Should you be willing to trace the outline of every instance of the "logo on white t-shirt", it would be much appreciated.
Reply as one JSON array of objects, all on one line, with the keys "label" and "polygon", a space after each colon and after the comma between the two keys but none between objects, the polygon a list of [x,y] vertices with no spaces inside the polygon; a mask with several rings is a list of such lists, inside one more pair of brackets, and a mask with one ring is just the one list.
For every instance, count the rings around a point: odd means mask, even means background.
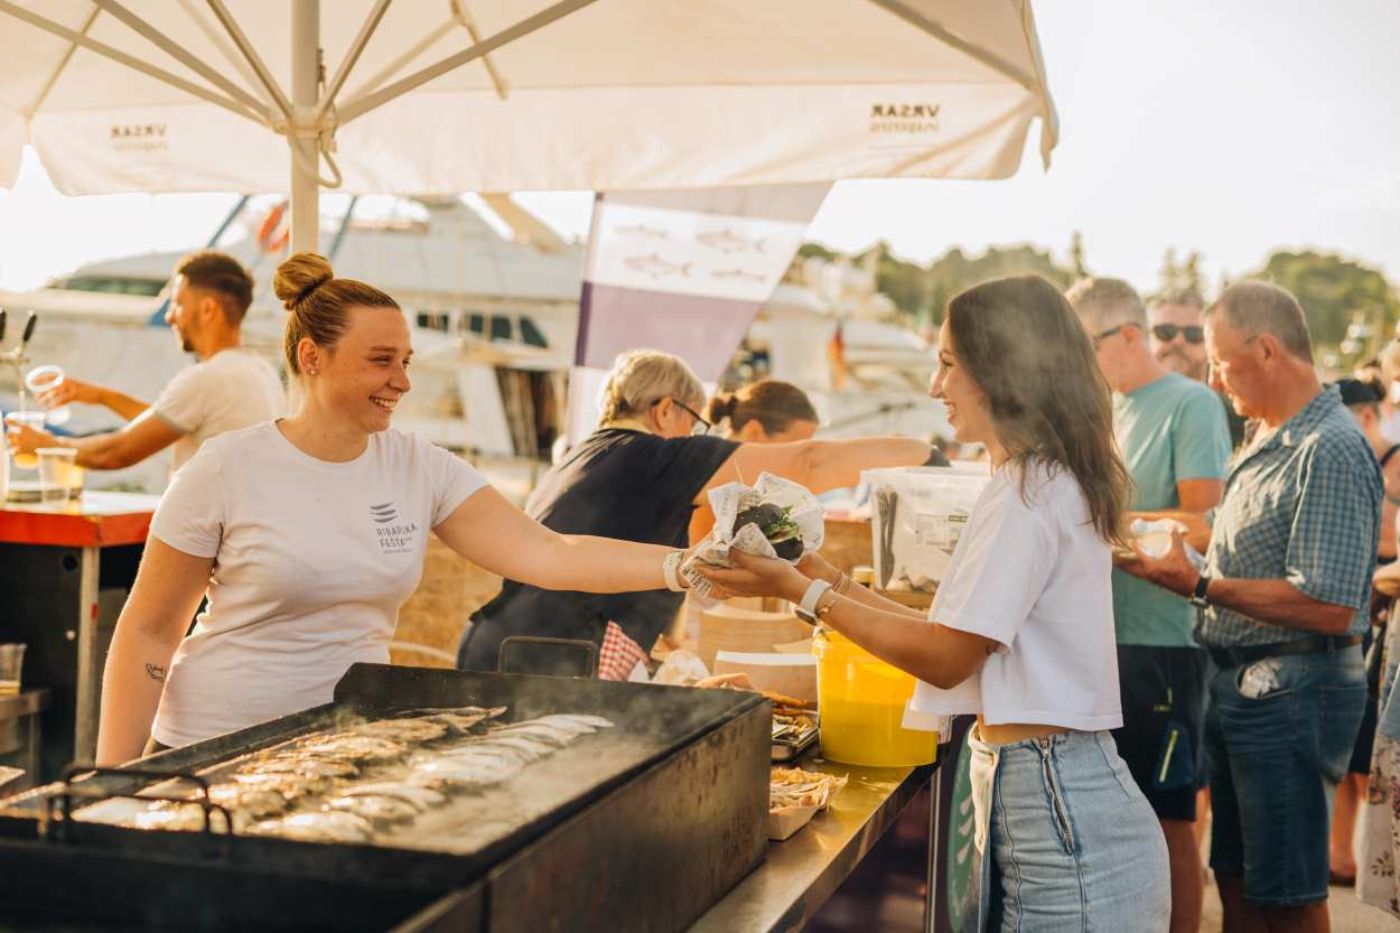
[{"label": "logo on white t-shirt", "polygon": [[392,501],[368,507],[370,515],[377,526],[375,530],[382,554],[396,554],[409,553],[414,549],[415,537],[418,531],[418,525],[414,522],[398,522],[399,516],[397,507]]}]

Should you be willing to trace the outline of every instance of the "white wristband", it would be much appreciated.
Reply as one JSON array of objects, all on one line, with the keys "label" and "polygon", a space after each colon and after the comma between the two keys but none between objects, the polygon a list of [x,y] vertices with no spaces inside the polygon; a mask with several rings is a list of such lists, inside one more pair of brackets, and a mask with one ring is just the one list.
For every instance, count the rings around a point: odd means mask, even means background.
[{"label": "white wristband", "polygon": [[663,561],[662,569],[667,588],[673,592],[682,592],[686,589],[679,578],[678,570],[685,553],[679,549],[669,553]]},{"label": "white wristband", "polygon": [[794,607],[794,613],[801,619],[809,624],[815,625],[818,620],[816,614],[817,605],[824,594],[831,589],[831,585],[823,580],[815,580],[810,583],[799,604]]}]

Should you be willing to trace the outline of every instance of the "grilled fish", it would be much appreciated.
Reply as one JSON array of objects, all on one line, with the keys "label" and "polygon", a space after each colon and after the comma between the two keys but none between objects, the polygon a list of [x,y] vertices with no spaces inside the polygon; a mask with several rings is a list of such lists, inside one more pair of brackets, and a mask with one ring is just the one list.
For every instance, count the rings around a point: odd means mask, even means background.
[{"label": "grilled fish", "polygon": [[340,793],[342,797],[368,796],[375,797],[390,797],[412,805],[418,812],[424,812],[430,808],[440,806],[448,802],[447,796],[431,788],[398,782],[375,782],[377,783],[352,785],[343,789]]},{"label": "grilled fish", "polygon": [[211,785],[209,789],[209,797],[211,801],[237,813],[245,814],[253,820],[262,820],[283,813],[290,805],[286,797],[274,790],[240,785],[234,782]]},{"label": "grilled fish", "polygon": [[423,710],[424,718],[439,722],[447,726],[450,731],[457,734],[465,734],[480,723],[498,717],[507,711],[508,707],[495,707],[491,708],[468,706],[467,707],[430,709]]},{"label": "grilled fish", "polygon": [[327,802],[327,807],[332,810],[349,812],[362,817],[374,824],[380,826],[396,823],[404,823],[412,821],[420,811],[416,806],[397,797],[370,795],[339,796]]},{"label": "grilled fish", "polygon": [[577,734],[588,734],[606,728],[612,728],[614,724],[609,720],[602,717],[588,714],[553,714],[526,721],[553,725],[572,730]]},{"label": "grilled fish", "polygon": [[499,736],[520,736],[550,744],[556,747],[563,747],[579,736],[575,731],[557,725],[535,721],[527,721],[491,729],[487,734],[487,739]]},{"label": "grilled fish", "polygon": [[345,843],[356,843],[370,841],[374,832],[373,825],[363,817],[353,813],[335,810],[297,813],[283,818],[259,822],[247,827],[244,834],[262,836],[273,836],[307,842]]},{"label": "grilled fish", "polygon": [[445,757],[416,764],[408,779],[410,783],[418,786],[447,791],[463,791],[488,787],[504,782],[519,774],[522,766],[517,762],[504,763],[483,758],[479,760],[457,757]]},{"label": "grilled fish", "polygon": [[246,763],[238,770],[245,774],[301,774],[334,778],[348,778],[359,775],[359,769],[356,765],[344,760],[300,753],[288,753]]},{"label": "grilled fish", "polygon": [[[154,803],[148,808],[132,816],[129,822],[125,821],[121,824],[144,830],[185,831],[202,831],[205,827],[205,812],[200,804],[163,800]],[[225,833],[229,830],[223,812],[215,810],[209,812],[209,826],[212,832]]]},{"label": "grilled fish", "polygon": [[305,795],[321,793],[329,787],[330,779],[324,776],[299,773],[239,773],[232,776],[233,781],[245,787],[275,792],[290,801]]},{"label": "grilled fish", "polygon": [[429,717],[415,717],[411,718],[378,720],[362,723],[353,727],[351,731],[359,735],[380,737],[403,743],[416,744],[441,738],[447,733],[449,728],[447,724]]},{"label": "grilled fish", "polygon": [[384,737],[344,732],[309,738],[296,749],[297,754],[329,757],[360,763],[375,763],[396,760],[403,757],[407,750],[403,744]]},{"label": "grilled fish", "polygon": [[504,750],[518,755],[524,763],[532,762],[549,754],[556,750],[558,746],[548,741],[521,734],[506,734],[492,733],[480,739],[474,739],[465,745],[459,746],[453,751],[464,751],[472,749],[485,749]]}]

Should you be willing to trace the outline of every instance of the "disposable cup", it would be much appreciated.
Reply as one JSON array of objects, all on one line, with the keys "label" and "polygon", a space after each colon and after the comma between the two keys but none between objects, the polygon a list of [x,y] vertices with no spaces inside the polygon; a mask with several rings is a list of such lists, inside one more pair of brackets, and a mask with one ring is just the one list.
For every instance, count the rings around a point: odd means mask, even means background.
[{"label": "disposable cup", "polygon": [[64,501],[81,492],[83,475],[81,468],[76,465],[76,448],[40,448],[36,451],[38,459],[40,490],[40,498],[44,501]]},{"label": "disposable cup", "polygon": [[[25,385],[36,398],[43,393],[61,386],[65,379],[64,370],[59,366],[51,364],[37,367],[29,371],[25,378]],[[65,424],[70,418],[70,408],[66,404],[47,410],[46,415],[47,423],[53,425]]]}]

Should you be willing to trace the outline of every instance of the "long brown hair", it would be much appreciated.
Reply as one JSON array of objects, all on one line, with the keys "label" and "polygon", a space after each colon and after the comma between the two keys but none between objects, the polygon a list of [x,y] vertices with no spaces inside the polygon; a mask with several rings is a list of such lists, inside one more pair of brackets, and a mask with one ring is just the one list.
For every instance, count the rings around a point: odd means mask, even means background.
[{"label": "long brown hair", "polygon": [[728,419],[732,430],[737,431],[750,421],[757,420],[768,435],[778,434],[788,429],[794,421],[818,422],[818,415],[810,399],[801,388],[783,381],[765,379],[745,386],[729,394],[718,394],[711,398],[706,410],[706,419],[713,425]]},{"label": "long brown hair", "polygon": [[948,303],[947,318],[956,356],[986,396],[998,439],[1013,462],[1024,468],[1038,458],[1068,470],[1081,487],[1094,528],[1106,542],[1123,544],[1125,537],[1124,522],[1132,481],[1119,453],[1113,431],[1111,390],[1098,365],[1088,335],[1067,300],[1053,284],[1035,275],[997,279],[964,291]]},{"label": "long brown hair", "polygon": [[302,338],[308,338],[327,351],[332,350],[349,327],[349,312],[353,307],[400,308],[396,301],[381,289],[353,279],[336,278],[331,264],[325,257],[313,252],[298,252],[279,265],[274,277],[274,291],[289,313],[284,335],[284,352],[290,373],[301,374],[297,348]]}]

